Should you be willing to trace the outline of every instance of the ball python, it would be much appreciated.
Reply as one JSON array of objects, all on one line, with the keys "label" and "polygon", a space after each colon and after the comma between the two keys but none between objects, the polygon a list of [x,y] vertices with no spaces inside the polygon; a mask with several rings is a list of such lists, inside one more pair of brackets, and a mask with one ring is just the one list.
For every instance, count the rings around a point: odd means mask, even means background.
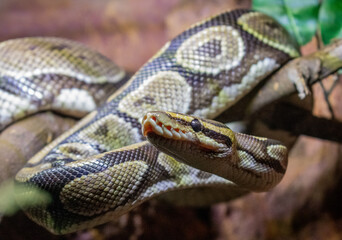
[{"label": "ball python", "polygon": [[113,91],[121,86],[126,73],[107,58],[88,48],[80,44],[70,40],[51,37],[37,37],[33,38],[24,38],[5,41],[0,44],[1,67],[0,96],[0,131],[12,122],[39,111],[52,110],[73,116],[79,117],[95,109],[97,105],[101,104]]},{"label": "ball python", "polygon": [[[261,13],[248,10],[232,10],[204,20],[191,27],[169,42],[155,55],[123,86],[108,98],[104,104],[81,120],[77,125],[62,135],[34,156],[16,175],[15,182],[25,187],[25,191],[20,192],[17,197],[19,199],[31,194],[37,189],[48,192],[52,198],[51,202],[25,209],[26,214],[33,220],[53,233],[62,234],[98,225],[122,215],[147,200],[157,196],[176,203],[200,205],[229,200],[252,191],[265,191],[277,184],[285,173],[287,159],[286,148],[276,141],[232,132],[229,128],[211,120],[246,96],[262,80],[291,58],[299,55],[297,46],[285,30],[272,18]],[[105,85],[104,77],[117,85],[123,74],[117,67],[100,57],[92,57],[93,53],[80,47],[74,58],[71,53],[74,48],[67,44],[50,44],[54,39],[49,39],[46,44],[45,55],[35,56],[34,70],[26,69],[22,78],[15,79],[16,70],[10,69],[13,74],[4,78],[10,86],[0,88],[10,91],[1,101],[14,98],[17,106],[25,105],[26,109],[13,110],[18,116],[8,116],[2,126],[29,113],[39,110],[45,100],[40,100],[47,79],[52,80],[52,89],[56,88],[55,95],[48,94],[48,105],[67,106],[70,99],[75,105],[89,105],[90,94],[87,87],[82,88],[80,97],[73,97],[76,88],[53,87],[59,84],[54,75],[64,75],[63,69],[67,67],[72,79],[65,79],[65,83],[81,81],[80,85],[98,83]],[[51,65],[52,52],[62,57],[57,60],[60,70]],[[24,78],[31,83],[37,81],[37,86],[31,88],[23,83]],[[36,46],[28,43],[27,48],[33,51]],[[30,99],[23,100],[27,93],[31,94]],[[38,39],[23,40],[22,44]],[[81,104],[82,96],[88,98]],[[49,68],[57,73],[49,74]],[[146,141],[146,136],[152,143]]]}]

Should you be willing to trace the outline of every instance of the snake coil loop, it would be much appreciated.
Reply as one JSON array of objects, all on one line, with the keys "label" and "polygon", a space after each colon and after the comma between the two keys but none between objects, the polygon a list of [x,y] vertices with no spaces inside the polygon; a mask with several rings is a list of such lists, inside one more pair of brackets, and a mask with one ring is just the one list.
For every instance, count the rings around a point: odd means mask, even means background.
[{"label": "snake coil loop", "polygon": [[[58,138],[32,158],[17,174],[16,182],[27,189],[19,194],[18,198],[33,194],[35,188],[50,193],[52,200],[49,204],[31,207],[25,210],[29,217],[52,232],[62,234],[101,224],[123,214],[147,200],[163,194],[170,197],[180,191],[185,197],[187,193],[192,193],[192,204],[202,205],[217,201],[228,200],[248,192],[268,189],[278,183],[285,172],[287,155],[286,148],[278,142],[256,137],[234,133],[221,124],[207,119],[212,119],[236,103],[268,75],[291,58],[298,55],[298,50],[285,30],[271,18],[261,13],[245,10],[234,10],[210,18],[195,25],[169,42],[153,57],[118,91],[110,96],[104,105],[91,113],[70,130]],[[120,87],[124,73],[106,58],[78,44],[55,38],[27,38],[3,42],[0,46],[0,54],[10,60],[1,63],[0,125],[1,129],[12,121],[32,113],[52,107],[59,111],[75,112],[76,107],[85,107],[88,112],[102,99],[109,95],[108,82]],[[146,141],[145,136],[170,156],[158,150]],[[153,116],[153,111],[171,111],[157,114]],[[14,100],[14,107],[8,107],[10,100]],[[174,157],[193,166],[176,161]],[[199,189],[202,195],[193,195]],[[183,201],[174,197],[172,201]],[[141,133],[142,122],[145,128]]]}]

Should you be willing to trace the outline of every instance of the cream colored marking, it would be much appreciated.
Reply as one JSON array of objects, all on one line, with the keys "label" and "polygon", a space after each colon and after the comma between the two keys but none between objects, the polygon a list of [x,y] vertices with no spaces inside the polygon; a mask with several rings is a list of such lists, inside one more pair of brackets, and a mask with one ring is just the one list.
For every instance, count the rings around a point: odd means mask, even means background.
[{"label": "cream colored marking", "polygon": [[233,84],[228,87],[224,87],[218,95],[213,98],[212,103],[210,107],[197,110],[192,114],[204,118],[214,118],[222,112],[234,104],[259,83],[260,80],[280,66],[274,59],[268,58],[264,59],[259,61],[250,67],[249,72],[242,78],[241,83]]},{"label": "cream colored marking", "polygon": [[189,123],[194,119],[194,117],[189,115],[181,114],[180,113],[172,112],[167,111],[166,113],[170,115],[170,116],[174,118],[181,119]]},{"label": "cream colored marking", "polygon": [[287,148],[285,146],[281,145],[270,145],[268,146],[267,147],[267,154],[273,158],[274,159],[278,161],[284,161],[284,156],[285,156],[287,152]]},{"label": "cream colored marking", "polygon": [[[96,116],[97,112],[98,111],[93,111],[93,112],[89,114],[81,120],[72,128],[68,130],[54,140],[53,142],[49,144],[40,151],[29,160],[28,163],[32,164],[36,164],[40,161],[54,148],[61,142],[66,138],[84,126],[89,122]],[[17,180],[22,181],[22,179],[27,179],[31,178],[34,174],[38,172],[46,169],[52,166],[51,165],[51,164],[46,165],[46,164],[40,168],[36,167],[31,168],[25,167],[23,168],[17,173],[16,178]]]},{"label": "cream colored marking", "polygon": [[[179,112],[187,112],[188,110],[191,99],[191,86],[189,86],[184,78],[177,72],[166,71],[164,72],[159,72],[147,79],[139,88],[125,96],[121,101],[118,108],[121,111],[126,113],[130,116],[137,119],[141,122],[143,116],[146,112],[159,110],[163,111],[169,110]],[[143,99],[152,99],[152,105]]]},{"label": "cream colored marking", "polygon": [[88,91],[81,89],[71,88],[73,89],[62,89],[59,95],[55,98],[53,103],[52,104],[53,108],[64,109],[82,111],[86,112],[90,112],[96,109],[96,104],[93,98]]},{"label": "cream colored marking", "polygon": [[[124,146],[139,142],[141,141],[141,134],[139,129],[132,127],[130,123],[118,117],[117,115],[109,114],[93,123],[84,130],[79,132],[78,137],[89,143],[95,144],[100,146],[105,149],[110,150],[116,149]],[[99,131],[101,133],[95,133]]]},{"label": "cream colored marking", "polygon": [[[196,135],[200,142],[204,147],[210,148],[217,151],[225,151],[226,148],[227,150],[227,145],[222,143],[218,143],[213,137],[207,136],[203,133],[201,132],[197,132]],[[221,127],[215,125],[204,121],[201,121],[201,125],[202,124],[204,128],[209,129],[213,131],[224,135],[230,138],[231,142],[235,145],[236,142],[234,133],[230,129],[225,127],[224,125]]]},{"label": "cream colored marking", "polygon": [[[203,73],[213,74],[215,75],[224,70],[228,71],[232,68],[238,65],[245,54],[244,44],[239,32],[230,26],[214,26],[200,31],[186,40],[178,49],[175,56],[177,63],[182,65],[185,68],[189,68],[193,71]],[[220,44],[220,53],[213,57],[212,57],[206,52],[200,51],[199,48],[215,40],[217,40]],[[211,50],[218,46],[212,45],[210,49]]]},{"label": "cream colored marking", "polygon": [[[34,167],[24,167],[16,174],[15,179],[20,182],[25,182],[29,180],[36,174],[40,173],[40,172],[51,168],[52,167],[51,163],[41,163]],[[40,158],[39,160],[41,160]],[[30,161],[29,162],[30,164]]]},{"label": "cream colored marking", "polygon": [[15,77],[27,78],[31,79],[35,77],[33,76],[38,76],[43,74],[47,74],[64,75],[71,77],[89,84],[96,83],[116,83],[120,80],[125,76],[125,72],[121,70],[117,73],[109,78],[110,77],[104,76],[94,76],[90,77],[84,73],[83,72],[79,73],[75,72],[75,69],[67,69],[64,67],[60,69],[55,67],[49,67],[51,68],[45,67],[47,68],[41,68],[34,70],[32,70],[27,72],[23,72],[16,69],[12,71],[8,70],[2,70],[4,75]]},{"label": "cream colored marking", "polygon": [[[180,163],[169,156],[161,152],[160,152],[158,156],[157,161],[171,176],[173,176],[177,177],[177,179],[184,175],[188,174],[187,169],[184,164]],[[173,180],[168,179],[166,180],[157,182],[144,191],[141,195],[142,198],[149,198],[155,195],[158,195],[165,191],[167,191],[177,187],[178,185],[177,180],[171,181]]]},{"label": "cream colored marking", "polygon": [[157,159],[158,163],[164,167],[166,171],[170,173],[170,175],[174,176],[178,176],[177,173],[182,173],[182,175],[188,174],[189,173],[189,169],[188,166],[177,161],[173,158],[169,156],[164,153],[160,152]]},{"label": "cream colored marking", "polygon": [[206,147],[206,148],[218,151],[220,150],[227,149],[227,147],[226,145],[222,143],[218,143],[217,141],[212,138],[207,136],[202,133],[198,133],[197,136],[200,142],[201,146]]},{"label": "cream colored marking", "polygon": [[244,151],[240,150],[238,150],[238,154],[240,159],[239,166],[239,167],[252,171],[256,173],[267,173],[272,171],[272,169],[266,165],[262,164],[256,162],[253,156]]},{"label": "cream colored marking", "polygon": [[[103,56],[79,43],[64,39],[49,37],[31,37],[27,38],[13,39],[0,43],[1,67],[1,71],[3,75],[12,76],[18,78],[23,77],[32,78],[32,76],[52,73],[66,75],[88,83],[101,83],[108,82],[117,83],[126,73],[120,69],[112,62],[103,60]],[[56,46],[60,46],[64,47],[57,54],[51,49]],[[88,61],[81,61],[85,57]]]},{"label": "cream colored marking", "polygon": [[274,82],[273,89],[274,91],[278,91],[279,89],[279,84],[277,81],[275,84]]},{"label": "cream colored marking", "polygon": [[[133,208],[140,203],[159,195],[163,193],[172,191],[173,190],[188,189],[189,187],[194,188],[203,186],[204,187],[217,187],[221,186],[226,188],[231,186],[234,191],[238,186],[234,183],[224,179],[215,175],[213,175],[208,178],[204,179],[200,179],[195,176],[200,172],[200,171],[180,163],[178,163],[169,156],[165,155],[167,159],[162,160],[161,162],[167,162],[167,164],[172,165],[175,163],[182,165],[187,169],[189,173],[187,177],[182,180],[182,185],[180,186],[177,181],[171,180],[167,180],[159,181],[149,187],[143,192],[139,195],[133,196],[132,201],[135,203],[128,202],[127,204],[118,207],[113,211],[108,212],[90,221],[82,222],[82,225],[76,224],[70,227],[70,229],[88,228],[98,224],[110,221],[111,219],[115,219]],[[183,170],[180,170],[180,172],[174,172],[174,176],[178,177],[180,175],[185,174]],[[210,197],[208,201],[214,201]],[[212,192],[217,192],[217,190],[213,189]],[[192,199],[193,203],[197,200]],[[199,192],[202,193],[201,189]]]},{"label": "cream colored marking", "polygon": [[[204,180],[198,179],[195,175],[201,171],[185,164],[181,163],[177,161],[173,158],[163,153],[160,153],[157,160],[160,165],[162,165],[169,174],[175,178],[173,182],[168,181],[168,187],[183,187],[195,185],[205,182],[209,183],[211,181],[215,181],[219,178],[222,182],[222,178],[215,175],[210,176],[213,178],[208,178]],[[223,180],[226,181],[228,180]]]},{"label": "cream colored marking", "polygon": [[[175,160],[175,159],[164,153],[160,152],[160,153],[157,160],[160,165],[164,167],[164,168],[170,175],[176,177],[175,182],[170,184],[172,185],[177,183],[178,185],[176,186],[185,186],[191,182],[196,185],[198,183],[203,180],[198,179],[196,176],[197,173],[201,172],[201,171],[188,165],[182,163]],[[230,182],[227,180],[223,180],[223,178],[219,177],[218,176],[213,174],[212,176],[206,179],[206,181],[216,181],[219,179],[224,181]]]},{"label": "cream colored marking", "polygon": [[84,166],[84,164],[89,164],[100,161],[97,159],[99,159],[109,154],[114,154],[119,152],[128,151],[137,150],[142,147],[146,147],[144,146],[149,145],[151,144],[147,141],[142,141],[144,142],[141,142],[133,144],[117,149],[99,154],[91,157],[72,162],[67,163],[64,165],[73,168]]},{"label": "cream colored marking", "polygon": [[[237,22],[242,26],[243,30],[244,30],[251,34],[258,39],[263,42],[290,55],[292,57],[296,57],[300,56],[300,55],[297,49],[295,48],[289,43],[283,42],[285,43],[276,42],[269,38],[268,37],[267,33],[262,33],[258,32],[259,29],[252,28],[255,27],[250,25],[249,26],[249,21],[254,22],[258,24],[258,26],[262,26],[262,23],[256,19],[262,19],[270,21],[275,22],[272,18],[262,13],[258,12],[249,12],[251,13],[246,13],[241,16],[238,20]],[[285,29],[282,37],[283,39],[286,37],[285,33]],[[251,18],[255,18],[255,20],[251,20]]]},{"label": "cream colored marking", "polygon": [[[58,146],[58,151],[62,154],[59,156],[65,156],[74,160],[81,160],[94,155],[99,154],[99,152],[91,147],[88,143],[80,143],[74,142],[76,143],[70,143],[62,144]],[[78,150],[76,151],[80,154],[76,154],[71,150]]]},{"label": "cream colored marking", "polygon": [[175,189],[179,190],[183,188],[185,189],[190,187],[211,186],[236,186],[236,184],[230,181],[216,175],[212,174],[206,178],[198,178],[197,176],[201,171],[192,167],[179,162],[175,160],[171,157],[163,153],[160,153],[157,160],[159,164],[163,166],[164,168],[173,178],[157,182],[153,185],[149,187],[146,191],[141,194],[141,198],[150,198],[156,195],[160,195],[161,193],[170,191]]},{"label": "cream colored marking", "polygon": [[228,137],[233,141],[235,139],[235,135],[234,135],[233,131],[228,128],[223,124],[221,125],[223,126],[218,126],[213,124],[209,122],[207,122],[208,120],[206,121],[201,121],[201,122],[205,129],[206,128],[216,132],[219,133],[226,135]]},{"label": "cream colored marking", "polygon": [[267,141],[268,139],[264,137],[256,136],[254,136],[252,137],[261,141]]},{"label": "cream colored marking", "polygon": [[[136,160],[127,162],[121,163],[98,173],[91,173],[75,179],[64,186],[60,194],[60,199],[66,209],[71,212],[85,216],[91,216],[95,214],[99,214],[120,205],[124,201],[128,199],[133,194],[144,179],[143,176],[149,166],[143,161]],[[78,199],[76,204],[73,199]]]},{"label": "cream colored marking", "polygon": [[17,119],[22,117],[27,113],[31,113],[39,109],[38,108],[38,107],[32,103],[27,99],[17,96],[11,94],[7,92],[0,89],[0,123],[6,124],[10,123],[13,119]]}]

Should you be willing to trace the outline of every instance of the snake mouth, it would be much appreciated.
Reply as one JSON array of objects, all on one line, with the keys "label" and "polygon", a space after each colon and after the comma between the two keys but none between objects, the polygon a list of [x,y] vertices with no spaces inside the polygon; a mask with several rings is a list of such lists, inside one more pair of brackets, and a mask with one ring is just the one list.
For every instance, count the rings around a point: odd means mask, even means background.
[{"label": "snake mouth", "polygon": [[194,139],[191,133],[187,132],[176,127],[173,127],[170,123],[169,125],[162,122],[157,118],[156,114],[151,113],[147,113],[144,117],[142,121],[142,131],[144,136],[147,137],[150,133],[154,133],[158,135],[169,139],[180,140],[185,140],[189,141],[194,140]]},{"label": "snake mouth", "polygon": [[[156,138],[154,137],[157,136],[170,140],[186,142],[190,142],[199,148],[204,151],[208,151],[221,152],[227,149],[226,145],[218,142],[202,133],[193,133],[192,131],[188,131],[185,129],[189,126],[184,126],[175,120],[171,119],[169,115],[163,112],[159,112],[150,112],[145,115],[142,121],[142,132],[145,137],[149,139],[153,136],[155,142]],[[182,114],[176,114],[179,116]]]}]

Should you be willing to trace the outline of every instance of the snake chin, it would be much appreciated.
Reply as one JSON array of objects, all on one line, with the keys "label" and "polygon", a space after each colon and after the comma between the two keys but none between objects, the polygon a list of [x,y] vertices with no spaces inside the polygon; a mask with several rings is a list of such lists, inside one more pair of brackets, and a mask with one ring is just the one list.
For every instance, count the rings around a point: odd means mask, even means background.
[{"label": "snake chin", "polygon": [[187,162],[188,153],[191,153],[193,155],[199,155],[200,153],[198,147],[194,142],[188,141],[181,141],[183,140],[176,141],[170,138],[167,138],[163,137],[156,133],[152,131],[153,132],[148,132],[146,136],[149,142],[156,147],[161,151],[168,155],[172,156],[173,157],[179,161],[185,163]]}]

